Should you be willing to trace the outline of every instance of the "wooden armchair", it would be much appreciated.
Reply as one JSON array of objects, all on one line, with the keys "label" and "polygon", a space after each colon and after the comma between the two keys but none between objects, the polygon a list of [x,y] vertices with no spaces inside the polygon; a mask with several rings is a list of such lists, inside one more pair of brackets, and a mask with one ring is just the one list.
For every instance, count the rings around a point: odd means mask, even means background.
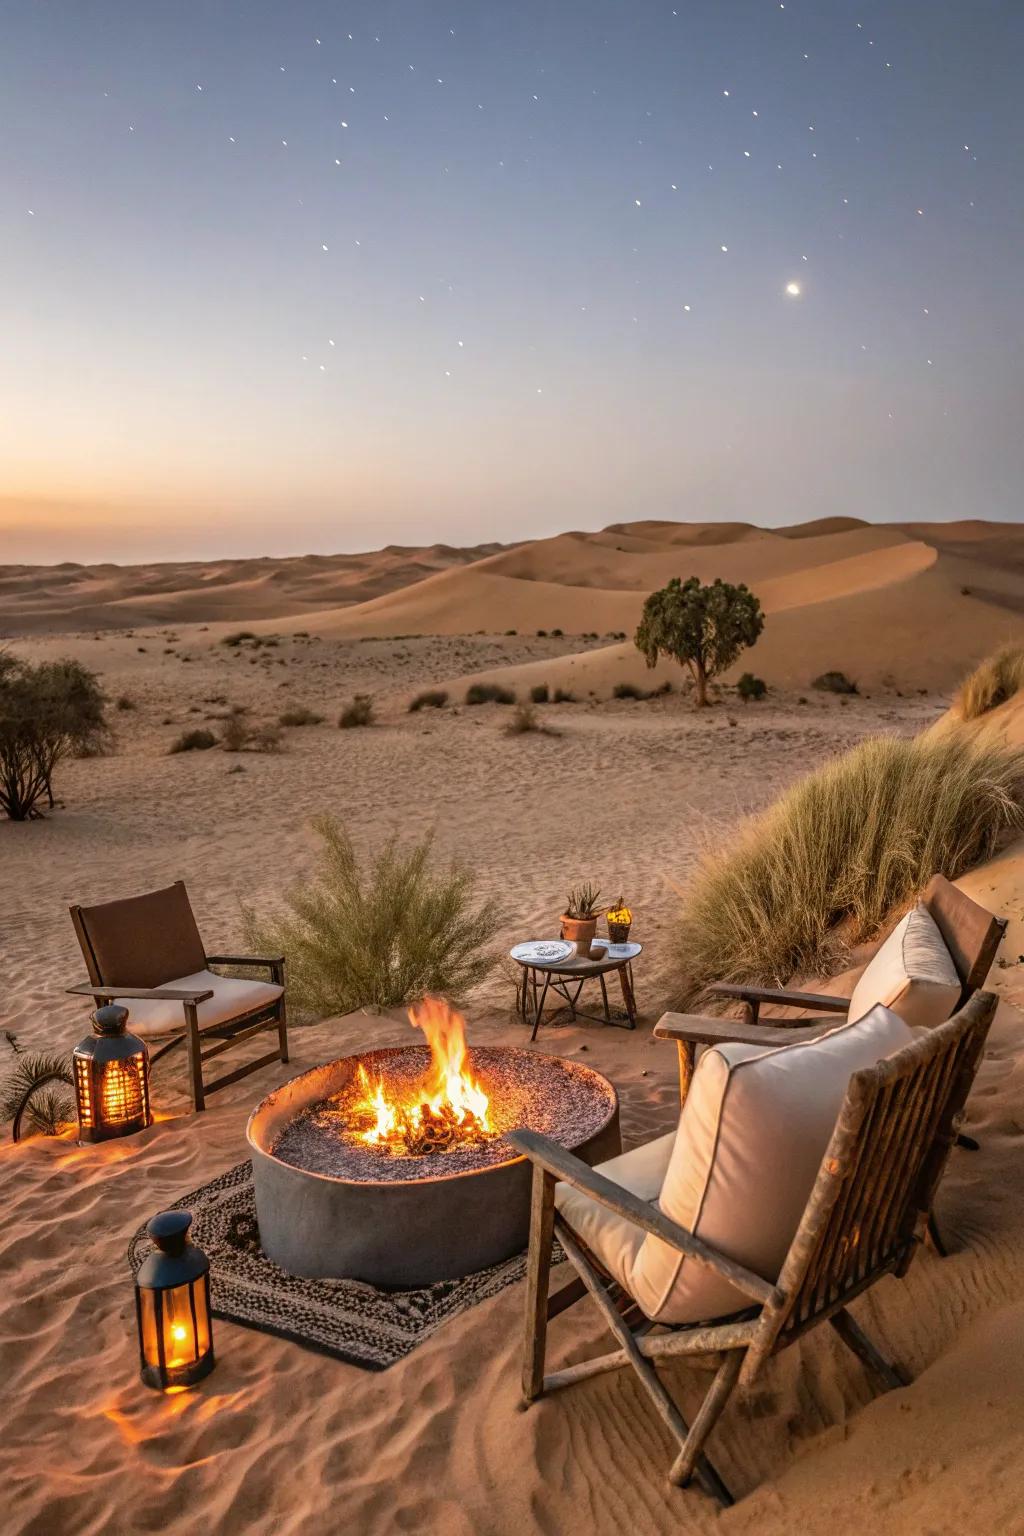
[{"label": "wooden armchair", "polygon": [[[790,989],[720,983],[708,988],[709,995],[742,1003],[744,1013],[738,1018],[666,1013],[655,1028],[655,1037],[675,1040],[679,1048],[680,1093],[685,1098],[692,1075],[697,1046],[733,1042],[753,1044],[782,1044],[816,1038],[846,1019],[850,998]],[[1006,928],[1006,919],[996,917],[966,896],[942,875],[935,875],[926,888],[920,901],[934,920],[954,964],[961,988],[957,1006],[961,1008],[985,981]],[[761,1020],[760,1009],[763,1004],[823,1014],[820,1019],[773,1014],[765,1023]]]},{"label": "wooden armchair", "polygon": [[[927,1219],[981,1055],[997,999],[981,992],[950,1020],[932,1031],[919,1031],[900,1050],[853,1074],[800,1222],[778,1273],[760,1274],[666,1217],[658,1202],[641,1196],[539,1134],[520,1130],[511,1138],[534,1164],[531,1238],[528,1263],[523,1392],[527,1405],[542,1394],[625,1364],[631,1366],[656,1410],[680,1445],[668,1477],[673,1484],[686,1485],[694,1475],[707,1494],[731,1504],[729,1489],[704,1453],[705,1444],[736,1385],[750,1386],[772,1357],[818,1324],[828,1323],[885,1390],[909,1383],[905,1371],[887,1361],[847,1310],[853,1300],[888,1274],[905,1276],[925,1232]],[[689,1263],[729,1285],[735,1300],[731,1314],[677,1327],[653,1321],[568,1222],[556,1202],[578,1212],[582,1193],[592,1243],[603,1222],[613,1228],[612,1246],[632,1227],[654,1236]],[[618,1344],[611,1353],[545,1375],[547,1322],[588,1291]],[[691,1427],[687,1424],[654,1367],[670,1359],[721,1354],[721,1362]],[[553,1234],[579,1277],[549,1299],[548,1285]],[[620,1168],[633,1152],[607,1166]]]},{"label": "wooden armchair", "polygon": [[[272,1062],[288,1060],[284,957],[207,955],[182,881],[142,896],[86,907],[74,905],[69,909],[89,975],[89,983],[68,987],[68,993],[89,997],[99,1003],[115,1001],[129,1007],[129,1030],[145,1041],[164,1039],[151,1058],[154,1063],[183,1042],[187,1048],[190,1089],[195,1111],[203,1110],[206,1097]],[[269,1028],[278,1034],[275,1048],[229,1073],[204,1082],[203,1064]],[[269,973],[270,981],[220,976],[210,969],[214,966],[262,969]],[[202,1049],[207,1036],[218,1043]]]}]

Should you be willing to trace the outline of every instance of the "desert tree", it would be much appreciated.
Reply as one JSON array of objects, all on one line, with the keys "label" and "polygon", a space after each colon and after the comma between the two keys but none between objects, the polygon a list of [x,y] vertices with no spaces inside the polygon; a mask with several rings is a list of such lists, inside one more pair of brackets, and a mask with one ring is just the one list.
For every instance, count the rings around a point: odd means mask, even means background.
[{"label": "desert tree", "polygon": [[55,803],[52,784],[57,765],[66,755],[85,755],[101,751],[109,738],[104,697],[96,676],[79,662],[69,659],[32,665],[6,652],[0,652],[0,810],[11,820],[35,819],[40,815],[39,804],[45,798],[51,809]]},{"label": "desert tree", "polygon": [[744,584],[732,585],[719,579],[705,585],[694,575],[685,581],[677,577],[647,598],[634,641],[651,669],[662,654],[689,668],[695,684],[697,707],[707,705],[707,683],[734,663],[742,650],[756,643],[765,621],[758,600]]}]

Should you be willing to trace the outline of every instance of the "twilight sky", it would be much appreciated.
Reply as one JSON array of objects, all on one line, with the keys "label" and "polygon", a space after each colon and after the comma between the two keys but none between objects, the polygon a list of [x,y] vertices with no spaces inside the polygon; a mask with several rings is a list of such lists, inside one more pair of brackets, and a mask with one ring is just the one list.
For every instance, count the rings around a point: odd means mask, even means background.
[{"label": "twilight sky", "polygon": [[658,0],[400,0],[339,5],[330,0],[5,0],[0,6],[0,262],[5,310],[0,365],[0,560],[133,559],[358,549],[400,543],[524,537],[634,517],[739,518],[770,524],[841,512],[873,518],[1019,517],[1022,476],[1024,8],[1015,0]]}]

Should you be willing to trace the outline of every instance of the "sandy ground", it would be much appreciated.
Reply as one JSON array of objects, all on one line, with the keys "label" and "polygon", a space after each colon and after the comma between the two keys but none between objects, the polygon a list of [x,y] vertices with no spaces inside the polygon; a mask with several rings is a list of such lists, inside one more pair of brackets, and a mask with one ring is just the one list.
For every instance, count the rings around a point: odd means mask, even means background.
[{"label": "sandy ground", "polygon": [[[189,1115],[178,1067],[160,1064],[154,1080],[159,1123],[125,1143],[79,1149],[69,1139],[0,1144],[4,1220],[0,1241],[0,1531],[48,1536],[195,1528],[218,1533],[441,1532],[457,1536],[640,1532],[1024,1532],[1024,1303],[1024,1193],[1019,1174],[1024,1115],[1024,966],[1024,856],[1014,850],[968,878],[973,895],[1014,920],[994,980],[1005,996],[969,1116],[983,1150],[954,1155],[938,1205],[955,1252],[945,1263],[925,1252],[905,1282],[885,1281],[856,1311],[918,1378],[910,1389],[875,1399],[856,1361],[819,1333],[774,1363],[752,1396],[732,1403],[712,1449],[743,1502],[722,1516],[697,1492],[671,1492],[662,1478],[671,1450],[660,1423],[627,1375],[601,1376],[522,1413],[517,1406],[522,1289],[516,1286],[450,1323],[400,1365],[376,1376],[231,1324],[218,1324],[218,1370],[199,1391],[165,1400],[138,1384],[126,1243],[149,1214],[244,1157],[244,1120],[258,1096],[305,1067],[364,1046],[406,1042],[403,1018],[356,1015],[292,1029],[293,1060],[219,1094],[202,1117]],[[504,908],[501,943],[554,933],[568,883],[587,877],[634,905],[640,1025],[635,1034],[586,1024],[545,1029],[539,1048],[585,1059],[617,1084],[628,1145],[669,1129],[676,1115],[675,1055],[650,1035],[674,988],[669,941],[677,895],[698,852],[807,769],[877,729],[914,733],[936,720],[949,695],[887,686],[844,705],[833,696],[782,688],[761,706],[728,701],[699,717],[678,694],[642,704],[588,698],[541,712],[560,734],[508,737],[501,706],[407,713],[415,690],[475,673],[563,664],[581,656],[580,640],[460,635],[420,639],[292,638],[304,621],[275,622],[278,646],[222,646],[223,625],[31,639],[15,647],[30,656],[74,653],[103,673],[119,735],[112,756],[66,764],[57,784],[66,806],[38,824],[0,824],[2,1027],[28,1047],[69,1048],[84,1031],[84,1011],[60,989],[82,974],[66,903],[101,900],[184,877],[211,951],[239,944],[241,899],[265,910],[314,866],[310,816],[329,810],[347,822],[359,849],[434,828],[439,853],[468,861]],[[175,735],[241,703],[260,721],[302,702],[327,716],[325,724],[287,731],[280,754],[167,753]],[[499,970],[467,1008],[472,1040],[525,1043],[508,978]],[[596,1312],[582,1303],[552,1325],[553,1358],[573,1362],[602,1346]],[[374,693],[380,722],[370,730],[338,731],[338,710],[359,690]],[[691,1411],[702,1384],[677,1365],[665,1374]],[[844,532],[825,527],[799,543]]]}]

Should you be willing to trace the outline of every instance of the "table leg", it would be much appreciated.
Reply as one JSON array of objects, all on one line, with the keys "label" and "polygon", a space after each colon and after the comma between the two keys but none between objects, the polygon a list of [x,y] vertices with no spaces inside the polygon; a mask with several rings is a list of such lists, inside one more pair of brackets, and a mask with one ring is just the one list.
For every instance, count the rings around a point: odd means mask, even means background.
[{"label": "table leg", "polygon": [[531,1038],[531,1043],[536,1040],[546,998],[551,979],[551,974],[549,971],[545,976],[544,986],[541,995],[539,1006],[535,1005],[535,1014]]},{"label": "table leg", "polygon": [[631,966],[628,962],[617,970],[630,1029],[635,1028],[636,1018],[636,1010],[635,997],[633,989]]},{"label": "table leg", "polygon": [[599,976],[604,1008],[605,1020],[609,1024],[612,1022],[611,1017],[607,989],[604,975],[602,972]]}]

